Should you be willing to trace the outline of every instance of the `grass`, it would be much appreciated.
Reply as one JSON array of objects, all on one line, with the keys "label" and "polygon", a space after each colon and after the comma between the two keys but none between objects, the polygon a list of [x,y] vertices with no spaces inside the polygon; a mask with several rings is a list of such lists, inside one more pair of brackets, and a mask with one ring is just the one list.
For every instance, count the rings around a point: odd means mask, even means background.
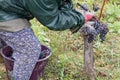
[{"label": "grass", "polygon": [[0,80],[5,80],[6,74],[5,75],[6,72],[5,67],[3,62],[4,62],[2,57],[0,55]]},{"label": "grass", "polygon": [[[68,32],[57,32],[59,33],[54,33],[54,35],[56,35],[60,38],[57,38],[56,42],[55,40],[52,36],[51,38],[49,37],[51,41],[51,44],[50,42],[53,51],[53,55],[49,62],[48,66],[46,71],[47,79],[44,80],[87,80],[86,76],[84,74],[83,69],[84,61],[83,63],[84,58],[83,51],[83,42],[82,38],[77,36],[78,35],[65,35],[70,33]],[[97,80],[119,80],[120,78],[120,58],[119,60],[120,54],[120,45],[118,45],[120,41],[120,36],[117,35],[119,34],[109,33],[107,37],[107,39],[104,43],[100,43],[98,40],[94,45],[95,61],[95,67],[98,73],[98,77]],[[99,71],[106,75],[107,76],[103,76],[102,74],[99,74]],[[51,76],[52,74],[55,78],[56,77],[55,79],[51,78]],[[60,35],[64,37],[62,37],[58,36]],[[56,48],[58,49],[53,49]],[[67,36],[67,40],[66,38]],[[49,75],[50,73],[51,75]],[[58,46],[59,45],[61,46]]]}]

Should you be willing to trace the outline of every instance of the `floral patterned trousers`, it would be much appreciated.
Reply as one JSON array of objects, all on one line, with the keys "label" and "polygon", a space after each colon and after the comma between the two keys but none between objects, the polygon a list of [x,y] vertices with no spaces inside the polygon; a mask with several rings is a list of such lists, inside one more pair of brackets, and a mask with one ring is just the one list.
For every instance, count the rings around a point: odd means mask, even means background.
[{"label": "floral patterned trousers", "polygon": [[13,49],[13,53],[12,57],[15,59],[14,66],[12,74],[13,80],[29,80],[33,70],[38,59],[41,51],[41,47],[39,42],[35,35],[34,34],[31,28],[25,28],[25,29],[15,32],[0,32],[0,38],[6,42],[7,44],[8,45],[12,47]]}]

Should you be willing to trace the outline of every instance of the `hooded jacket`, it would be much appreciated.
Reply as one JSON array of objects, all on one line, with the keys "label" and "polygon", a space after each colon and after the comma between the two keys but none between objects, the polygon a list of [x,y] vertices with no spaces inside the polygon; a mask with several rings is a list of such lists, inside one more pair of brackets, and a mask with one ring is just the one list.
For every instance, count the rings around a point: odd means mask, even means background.
[{"label": "hooded jacket", "polygon": [[84,16],[80,13],[73,9],[73,4],[71,0],[0,0],[0,22],[4,22],[7,21],[21,18],[23,19],[27,19],[28,21],[34,18],[34,17],[41,23],[45,26],[52,30],[57,30],[59,31],[67,29],[81,27],[84,23]]}]

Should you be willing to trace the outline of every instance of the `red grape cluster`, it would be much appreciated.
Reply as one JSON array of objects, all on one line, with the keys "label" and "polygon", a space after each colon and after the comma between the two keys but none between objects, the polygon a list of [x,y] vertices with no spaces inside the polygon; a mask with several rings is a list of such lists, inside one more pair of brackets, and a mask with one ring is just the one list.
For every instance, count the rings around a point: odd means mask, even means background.
[{"label": "red grape cluster", "polygon": [[97,36],[98,34],[101,40],[102,43],[105,39],[105,37],[108,32],[108,25],[104,23],[100,22],[102,21],[96,20],[94,26],[95,29],[97,33]]}]

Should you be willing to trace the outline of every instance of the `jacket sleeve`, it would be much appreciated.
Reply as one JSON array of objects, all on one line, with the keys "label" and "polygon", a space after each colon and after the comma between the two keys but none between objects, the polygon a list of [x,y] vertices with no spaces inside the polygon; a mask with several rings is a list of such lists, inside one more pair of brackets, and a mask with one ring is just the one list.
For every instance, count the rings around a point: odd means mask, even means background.
[{"label": "jacket sleeve", "polygon": [[58,3],[57,0],[25,0],[27,1],[26,3],[29,10],[34,17],[38,19],[37,20],[45,26],[52,30],[56,30],[59,31],[72,28],[75,28],[79,26],[80,28],[84,23],[84,18],[82,14],[76,11],[71,7],[72,3],[71,2],[66,4],[66,3],[64,4]]}]

